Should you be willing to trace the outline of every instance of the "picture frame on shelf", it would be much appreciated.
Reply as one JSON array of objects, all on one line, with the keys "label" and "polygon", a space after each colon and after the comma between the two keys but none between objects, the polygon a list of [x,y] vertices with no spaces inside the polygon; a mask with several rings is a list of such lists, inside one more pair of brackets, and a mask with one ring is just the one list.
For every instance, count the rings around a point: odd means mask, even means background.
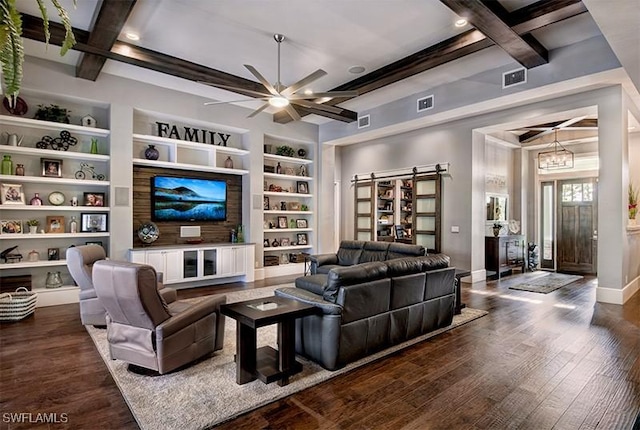
[{"label": "picture frame on shelf", "polygon": [[288,227],[288,220],[286,216],[278,216],[278,228],[283,229],[289,228]]},{"label": "picture frame on shelf", "polygon": [[25,205],[25,198],[22,184],[14,184],[4,183],[0,185],[0,200],[3,205]]},{"label": "picture frame on shelf", "polygon": [[290,239],[288,238],[281,238],[280,241],[280,245],[283,246],[290,246]]},{"label": "picture frame on shelf", "polygon": [[57,215],[55,216],[46,216],[46,233],[65,233],[65,217]]},{"label": "picture frame on shelf", "polygon": [[46,177],[53,177],[62,178],[62,172],[63,160],[59,159],[41,158],[41,176]]},{"label": "picture frame on shelf", "polygon": [[270,208],[270,201],[268,196],[263,196],[263,210],[269,210]]},{"label": "picture frame on shelf", "polygon": [[295,175],[295,171],[294,168],[290,167],[285,167],[284,172],[285,175],[293,176]]},{"label": "picture frame on shelf", "polygon": [[108,232],[108,213],[81,213],[81,232]]},{"label": "picture frame on shelf", "polygon": [[269,239],[265,238],[263,242],[263,247],[266,248],[270,247],[270,244]]},{"label": "picture frame on shelf", "polygon": [[48,261],[57,261],[60,259],[59,252],[59,248],[48,248],[47,254],[48,258],[47,256]]},{"label": "picture frame on shelf", "polygon": [[88,193],[84,192],[83,195],[83,206],[101,207],[105,206],[105,193],[100,192],[96,193],[97,192]]},{"label": "picture frame on shelf", "polygon": [[300,209],[300,203],[298,202],[288,202],[288,210],[295,211],[301,210]]},{"label": "picture frame on shelf", "polygon": [[296,227],[299,228],[308,228],[308,221],[305,219],[297,219],[296,222]]},{"label": "picture frame on shelf", "polygon": [[308,237],[306,233],[298,233],[297,236],[297,244],[300,245],[307,245],[308,243]]},{"label": "picture frame on shelf", "polygon": [[297,193],[302,194],[307,194],[309,193],[308,182],[304,181],[297,181],[296,184],[297,189]]},{"label": "picture frame on shelf", "polygon": [[0,220],[0,234],[5,235],[15,235],[23,233],[23,225],[22,220],[18,220],[12,219],[14,220]]}]

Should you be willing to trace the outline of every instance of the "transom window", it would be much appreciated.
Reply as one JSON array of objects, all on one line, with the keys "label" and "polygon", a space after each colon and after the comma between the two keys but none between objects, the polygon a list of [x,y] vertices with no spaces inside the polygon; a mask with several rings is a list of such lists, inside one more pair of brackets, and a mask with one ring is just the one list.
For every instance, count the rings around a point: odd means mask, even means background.
[{"label": "transom window", "polygon": [[562,202],[584,202],[593,201],[593,183],[590,182],[586,183],[563,184],[562,189]]}]

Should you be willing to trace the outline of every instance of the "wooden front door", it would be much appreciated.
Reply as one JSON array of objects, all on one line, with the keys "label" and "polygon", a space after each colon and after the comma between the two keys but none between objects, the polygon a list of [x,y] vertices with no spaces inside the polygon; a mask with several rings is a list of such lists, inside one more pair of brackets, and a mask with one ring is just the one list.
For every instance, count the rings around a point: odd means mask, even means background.
[{"label": "wooden front door", "polygon": [[597,228],[597,178],[584,178],[558,181],[558,232],[557,243],[558,271],[585,274],[596,274]]}]

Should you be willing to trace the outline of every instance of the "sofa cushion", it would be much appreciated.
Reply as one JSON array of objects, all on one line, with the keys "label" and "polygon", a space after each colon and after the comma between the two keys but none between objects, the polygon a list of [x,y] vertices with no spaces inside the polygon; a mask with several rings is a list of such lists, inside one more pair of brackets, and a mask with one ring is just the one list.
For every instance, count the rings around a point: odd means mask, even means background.
[{"label": "sofa cushion", "polygon": [[318,295],[322,295],[324,290],[325,285],[327,281],[327,274],[315,274],[315,275],[299,277],[295,279],[295,285],[296,287],[310,292]]},{"label": "sofa cushion", "polygon": [[450,257],[444,254],[430,254],[423,257],[418,257],[423,263],[423,271],[428,271],[440,269],[444,268],[449,267],[450,261]]},{"label": "sofa cushion", "polygon": [[407,257],[403,258],[400,258],[389,260],[385,262],[388,268],[388,274],[392,277],[401,276],[424,272],[424,262],[420,258],[416,257]]},{"label": "sofa cushion", "polygon": [[381,279],[387,277],[387,266],[381,262],[371,262],[350,266],[335,268],[330,271],[327,276],[327,282],[322,295],[324,299],[332,303],[336,303],[337,293],[341,286],[358,284]]},{"label": "sofa cushion", "polygon": [[341,266],[349,266],[353,265],[358,264],[362,251],[365,241],[354,241],[344,240],[340,242],[340,246],[337,253],[338,263]]},{"label": "sofa cushion", "polygon": [[358,263],[376,262],[383,261],[387,260],[387,253],[390,245],[391,244],[387,242],[383,242],[367,241],[364,245],[362,252],[358,261]]},{"label": "sofa cushion", "polygon": [[420,245],[416,245],[399,243],[395,243],[395,242],[390,244],[387,255],[387,260],[405,257],[416,256],[422,256],[426,255],[424,246]]},{"label": "sofa cushion", "polygon": [[329,271],[335,268],[344,267],[336,264],[330,264],[328,265],[324,265],[316,267],[316,274],[323,274],[325,275],[329,273]]}]

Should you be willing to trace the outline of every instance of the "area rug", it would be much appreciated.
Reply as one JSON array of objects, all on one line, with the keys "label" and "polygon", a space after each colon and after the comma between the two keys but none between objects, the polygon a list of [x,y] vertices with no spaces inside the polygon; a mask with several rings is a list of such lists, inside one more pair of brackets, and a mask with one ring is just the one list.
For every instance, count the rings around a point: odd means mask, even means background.
[{"label": "area rug", "polygon": [[[432,337],[486,315],[486,311],[464,308],[462,314],[454,316],[452,325],[380,352],[350,364],[337,371],[328,371],[311,361],[298,357],[303,366],[302,372],[291,377],[288,386],[280,387],[275,383],[265,384],[258,380],[242,385],[235,384],[235,320],[226,318],[224,348],[211,357],[179,371],[161,376],[144,376],[127,371],[127,364],[121,361],[114,361],[109,358],[106,331],[87,326],[87,330],[142,430],[171,429],[187,430],[208,428],[244,413],[349,371],[400,349]],[[294,285],[287,284],[278,286],[227,293],[227,302],[234,302],[273,295],[273,289]],[[276,325],[258,329],[258,345],[276,346]],[[197,302],[201,298],[190,299]]]},{"label": "area rug", "polygon": [[547,273],[544,274],[535,278],[516,285],[510,286],[509,289],[526,291],[547,294],[556,290],[564,286],[583,278],[583,276],[562,274],[558,273]]}]

